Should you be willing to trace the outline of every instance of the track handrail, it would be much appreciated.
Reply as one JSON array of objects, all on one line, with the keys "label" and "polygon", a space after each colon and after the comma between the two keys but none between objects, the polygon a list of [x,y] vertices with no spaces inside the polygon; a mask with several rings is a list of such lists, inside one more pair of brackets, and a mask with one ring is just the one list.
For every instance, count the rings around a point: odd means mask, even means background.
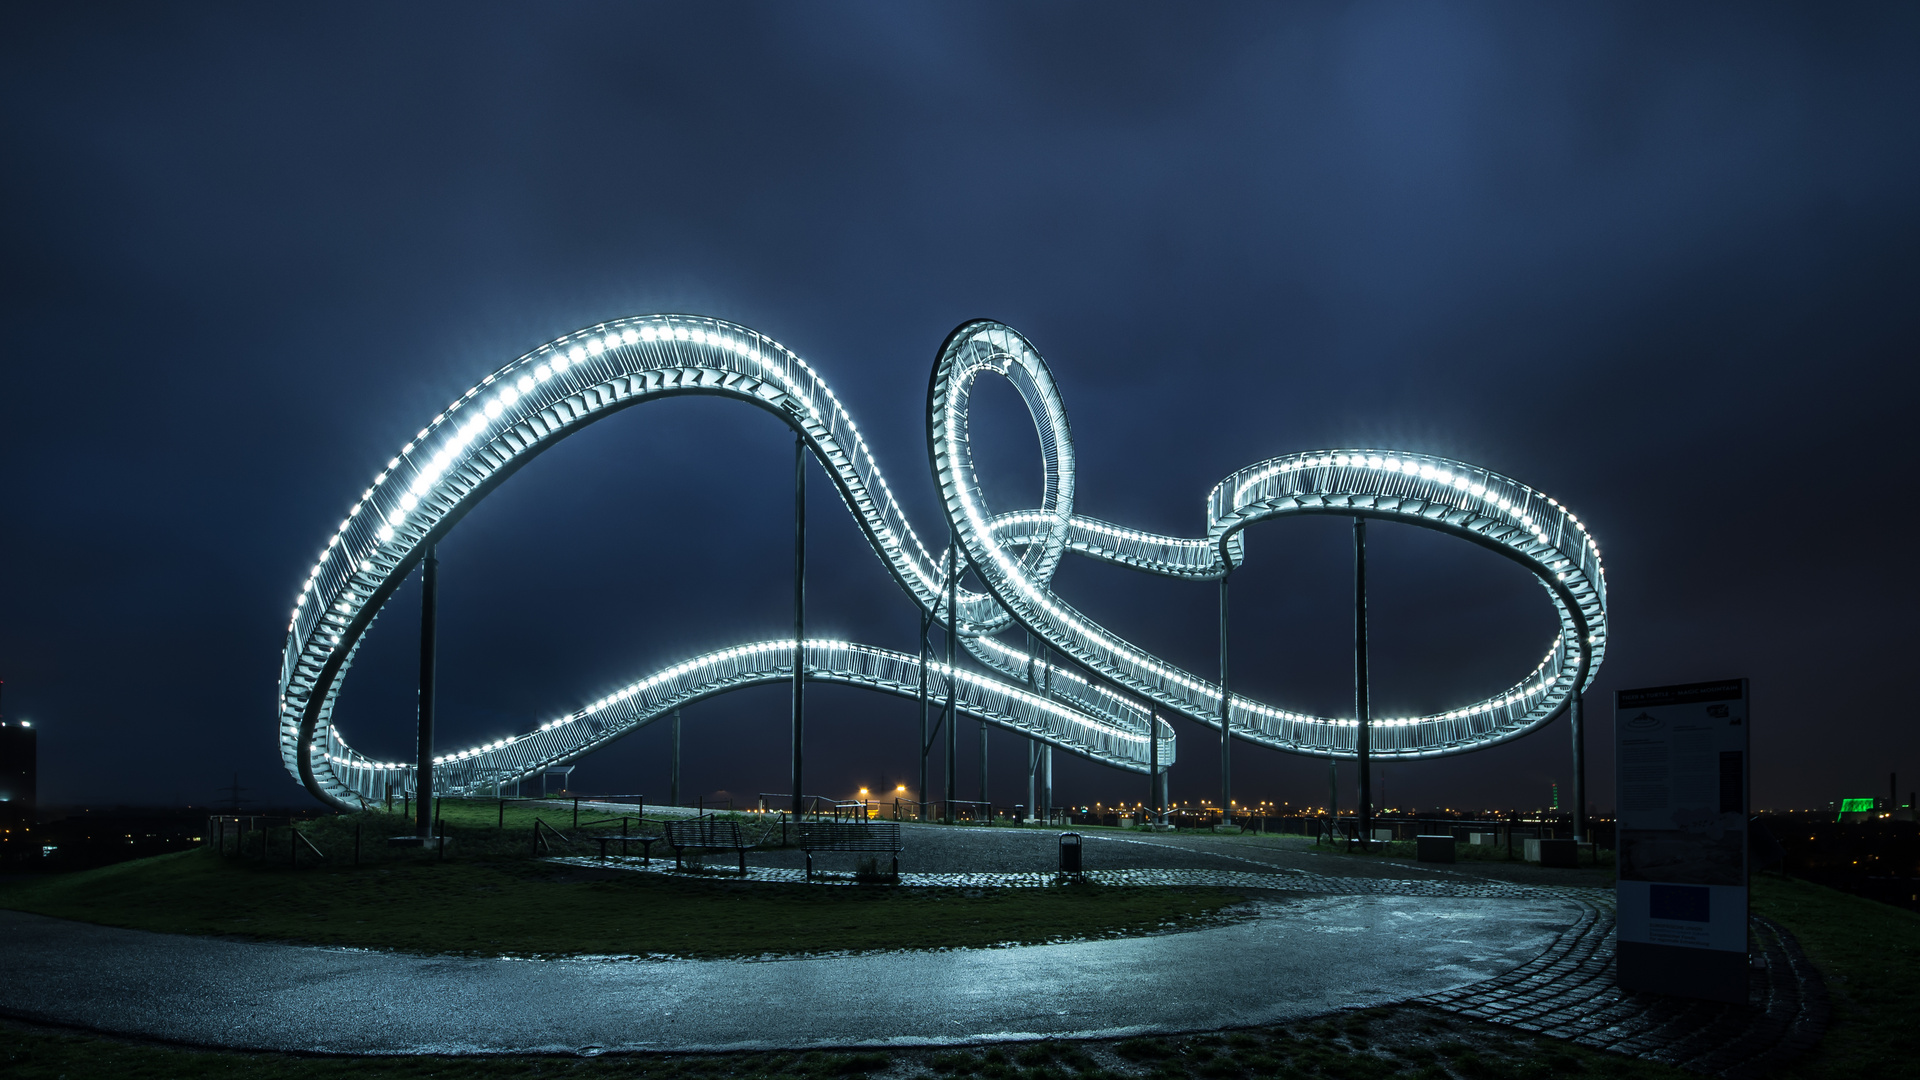
[{"label": "track handrail", "polygon": [[[1457,753],[1511,739],[1545,723],[1593,678],[1606,642],[1605,587],[1597,546],[1584,525],[1554,499],[1487,470],[1429,455],[1336,449],[1271,459],[1228,475],[1207,498],[1205,535],[1189,539],[1133,530],[1074,513],[1074,445],[1058,387],[1031,342],[1003,324],[977,319],[958,328],[942,346],[928,383],[928,456],[963,570],[978,573],[986,591],[955,588],[954,629],[989,674],[929,664],[929,683],[952,681],[960,712],[1107,764],[1145,772],[1156,741],[1161,765],[1174,761],[1173,730],[1154,708],[1218,726],[1222,707],[1218,685],[1161,660],[1085,616],[1050,589],[1052,572],[1067,551],[1174,577],[1201,580],[1222,576],[1245,559],[1241,531],[1256,521],[1306,514],[1378,517],[1445,531],[1496,551],[1539,576],[1560,614],[1561,630],[1532,674],[1478,703],[1433,715],[1376,720],[1373,754],[1381,758]],[[743,326],[695,316],[653,315],[599,324],[542,346],[481,380],[409,440],[353,503],[296,596],[282,661],[279,726],[283,762],[315,796],[340,806],[365,805],[393,786],[409,789],[413,765],[374,759],[350,747],[331,716],[341,681],[376,614],[424,553],[485,496],[539,453],[591,423],[645,401],[692,394],[733,398],[774,413],[801,435],[890,573],[932,618],[946,621],[945,551],[932,550],[910,523],[853,419],[817,372],[789,349]],[[533,730],[446,755],[435,764],[449,794],[471,793],[571,760],[654,719],[665,709],[748,685],[792,678],[793,640],[723,649],[665,669]],[[974,476],[967,410],[973,383],[987,374],[1007,378],[1022,396],[1039,430],[1046,478],[1041,507],[993,513]],[[1276,749],[1334,757],[1353,756],[1356,720],[1290,712],[1235,693],[1227,705],[1236,735]],[[801,644],[807,677],[918,697],[919,658],[848,642],[810,639]],[[994,636],[1014,628],[1040,638],[1051,652],[1037,656]]]}]

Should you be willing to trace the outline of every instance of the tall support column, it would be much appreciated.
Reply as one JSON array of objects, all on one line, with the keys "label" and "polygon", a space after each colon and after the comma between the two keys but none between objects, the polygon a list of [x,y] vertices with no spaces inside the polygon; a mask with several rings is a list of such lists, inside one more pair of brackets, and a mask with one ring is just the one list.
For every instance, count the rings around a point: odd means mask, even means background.
[{"label": "tall support column", "polygon": [[978,801],[983,804],[990,804],[989,792],[988,733],[989,724],[984,719],[979,722],[979,749],[980,753]]},{"label": "tall support column", "polygon": [[796,430],[794,483],[795,487],[794,520],[795,524],[793,581],[794,587],[794,627],[795,641],[793,661],[791,778],[793,812],[797,818],[802,811],[804,759],[805,620],[806,443],[803,435]]},{"label": "tall support column", "polygon": [[1328,804],[1329,828],[1329,842],[1337,835],[1338,827],[1338,810],[1339,806],[1338,791],[1338,759],[1330,753],[1329,758],[1329,797]]},{"label": "tall support column", "polygon": [[1356,752],[1359,777],[1357,824],[1363,846],[1372,844],[1371,752],[1368,659],[1368,617],[1366,575],[1366,519],[1357,516],[1354,521],[1355,565],[1355,693],[1357,723]]},{"label": "tall support column", "polygon": [[681,709],[676,708],[673,713],[671,725],[671,754],[669,804],[675,806],[680,805],[681,793],[681,769],[682,723]]},{"label": "tall support column", "polygon": [[1049,744],[1042,747],[1041,764],[1041,798],[1046,815],[1050,819],[1051,808],[1054,801],[1053,768],[1053,746]]},{"label": "tall support column", "polygon": [[[1053,749],[1052,744],[1043,744],[1040,749],[1040,770],[1039,815],[1043,821],[1051,822],[1051,810],[1054,800],[1052,763]],[[1051,690],[1054,679],[1054,668],[1049,647],[1042,646],[1046,650],[1042,667],[1034,673],[1039,693],[1044,700],[1051,700]]]},{"label": "tall support column", "polygon": [[957,681],[955,677],[958,577],[957,551],[958,545],[957,533],[950,533],[947,573],[947,623],[945,639],[945,663],[947,694],[942,720],[946,736],[943,795],[945,821],[952,823],[953,817],[951,804],[956,788],[957,740],[957,716],[956,705]]},{"label": "tall support column", "polygon": [[[1026,815],[1029,820],[1038,820],[1038,778],[1043,742],[1037,738],[1029,739]],[[1026,682],[1029,689],[1037,693],[1039,689],[1037,647],[1033,635],[1029,632],[1025,636],[1027,654],[1026,673]]]},{"label": "tall support column", "polygon": [[1038,775],[1043,744],[1039,739],[1030,739],[1028,749],[1027,819],[1037,819],[1038,785]]},{"label": "tall support column", "polygon": [[1576,842],[1585,842],[1586,828],[1585,751],[1583,692],[1576,690],[1571,703],[1570,711],[1573,758],[1573,806],[1572,827],[1573,837]]},{"label": "tall support column", "polygon": [[1155,822],[1159,821],[1161,807],[1160,798],[1161,775],[1158,742],[1158,730],[1159,722],[1157,707],[1150,707],[1148,738],[1150,755],[1148,810],[1149,814],[1148,821]]},{"label": "tall support column", "polygon": [[1231,773],[1231,746],[1229,670],[1229,571],[1219,581],[1219,654],[1221,699],[1220,710],[1220,724],[1221,728],[1220,749],[1221,776],[1220,783],[1220,805],[1223,823],[1227,822],[1232,806]]},{"label": "tall support column", "polygon": [[931,658],[929,636],[932,613],[923,609],[920,618],[919,657],[919,703],[920,707],[919,770],[919,784],[915,794],[918,800],[917,820],[924,820],[928,817],[929,793],[928,757],[930,750],[928,679],[928,668]]},{"label": "tall support column", "polygon": [[422,559],[422,603],[419,674],[417,763],[415,800],[417,836],[429,838],[432,824],[434,733],[437,615],[437,546],[429,544]]}]

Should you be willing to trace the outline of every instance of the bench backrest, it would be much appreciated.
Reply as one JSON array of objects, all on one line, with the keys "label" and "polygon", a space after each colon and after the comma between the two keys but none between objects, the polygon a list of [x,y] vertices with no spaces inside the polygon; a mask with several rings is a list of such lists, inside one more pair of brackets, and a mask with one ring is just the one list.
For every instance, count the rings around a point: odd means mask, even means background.
[{"label": "bench backrest", "polygon": [[875,849],[885,848],[890,849],[900,847],[901,826],[897,823],[885,822],[833,822],[829,821],[803,822],[799,823],[800,845],[804,848],[826,848],[854,844]]},{"label": "bench backrest", "polygon": [[719,822],[709,818],[697,818],[685,820],[670,821],[665,824],[665,837],[670,846],[681,847],[739,848],[745,846],[739,824],[731,822]]}]

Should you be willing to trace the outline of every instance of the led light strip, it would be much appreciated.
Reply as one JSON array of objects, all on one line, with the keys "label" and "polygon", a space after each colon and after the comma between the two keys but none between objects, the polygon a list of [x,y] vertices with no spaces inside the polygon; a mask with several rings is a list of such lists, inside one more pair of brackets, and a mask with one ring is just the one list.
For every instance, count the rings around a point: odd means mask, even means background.
[{"label": "led light strip", "polygon": [[[1074,446],[1057,389],[1039,354],[1016,331],[978,321],[956,331],[942,350],[929,389],[929,449],[951,526],[990,592],[957,591],[959,632],[973,656],[1019,683],[1044,672],[1046,693],[964,671],[956,674],[963,711],[1123,768],[1145,768],[1150,717],[1139,698],[1205,722],[1217,722],[1219,688],[1146,653],[1076,612],[1046,586],[1066,550],[1184,579],[1213,579],[1243,558],[1239,531],[1255,520],[1292,513],[1366,514],[1445,529],[1498,549],[1540,573],[1562,615],[1563,633],[1532,675],[1502,694],[1437,716],[1380,719],[1375,752],[1387,757],[1456,752],[1518,735],[1548,718],[1575,686],[1588,682],[1605,646],[1604,587],[1597,544],[1560,504],[1485,470],[1422,455],[1340,450],[1272,459],[1229,476],[1209,495],[1207,536],[1196,540],[1148,533],[1073,514]],[[658,315],[601,324],[543,346],[479,381],[428,423],[374,477],[326,542],[294,597],[282,667],[280,725],[283,761],[316,796],[344,807],[410,785],[411,766],[368,758],[349,747],[331,721],[340,682],[372,620],[427,546],[498,483],[558,439],[639,401],[692,393],[733,397],[772,411],[802,432],[886,566],[923,608],[944,620],[944,552],[932,553],[909,522],[854,421],[815,370],[782,345],[739,325],[699,317]],[[440,756],[437,766],[465,777],[447,791],[515,779],[586,752],[691,699],[792,675],[777,662],[791,641],[742,646],[668,668],[565,719]],[[1043,506],[992,517],[974,479],[966,433],[966,403],[972,380],[989,371],[1010,379],[1029,406],[1047,456]],[[1286,711],[1234,695],[1233,724],[1247,738],[1282,750],[1350,754],[1354,721]],[[808,641],[810,677],[917,694],[918,660],[845,642]],[[1002,644],[990,636],[1018,624],[1125,693]],[[1173,760],[1172,732],[1163,721],[1155,727],[1163,763]],[[620,702],[617,724],[601,716]]]},{"label": "led light strip", "polygon": [[[1208,495],[1208,530],[1203,540],[1162,536],[1084,518],[1073,513],[1071,432],[1058,388],[1038,351],[1011,327],[983,320],[962,325],[944,343],[929,385],[929,450],[948,516],[974,569],[993,595],[961,610],[980,633],[1015,624],[1125,691],[1217,728],[1220,722],[1220,688],[1140,649],[1075,610],[1048,587],[1052,569],[1064,548],[1169,576],[1215,580],[1244,559],[1240,533],[1254,522],[1303,513],[1375,517],[1449,532],[1492,549],[1530,569],[1546,588],[1562,625],[1543,660],[1520,682],[1477,703],[1427,716],[1374,718],[1373,753],[1382,757],[1418,757],[1460,752],[1517,737],[1551,719],[1575,691],[1589,686],[1606,648],[1605,589],[1599,549],[1583,523],[1557,501],[1485,469],[1434,456],[1371,450],[1335,450],[1282,457],[1247,467],[1226,478]],[[1038,509],[994,514],[977,482],[967,424],[973,382],[988,373],[1006,378],[1022,396],[1040,431],[1041,444],[1056,454],[1047,471],[1068,476]],[[1320,717],[1281,709],[1235,694],[1228,707],[1235,735],[1282,750],[1337,756],[1353,755],[1358,723],[1353,717]],[[1020,678],[1029,658],[1011,647],[982,647],[978,638],[970,647],[983,664]]]}]

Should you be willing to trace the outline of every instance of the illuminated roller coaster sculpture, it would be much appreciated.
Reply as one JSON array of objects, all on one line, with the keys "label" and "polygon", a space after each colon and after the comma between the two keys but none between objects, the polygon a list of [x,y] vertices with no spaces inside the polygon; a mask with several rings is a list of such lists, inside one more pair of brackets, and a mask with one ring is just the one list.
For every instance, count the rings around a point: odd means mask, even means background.
[{"label": "illuminated roller coaster sculpture", "polygon": [[[382,606],[429,548],[495,487],[549,445],[628,406],[682,394],[730,397],[767,409],[793,427],[819,461],[890,573],[932,620],[947,623],[948,565],[975,572],[985,593],[954,586],[956,635],[985,672],[927,662],[927,697],[954,700],[957,712],[1123,770],[1140,772],[1175,761],[1173,731],[1156,709],[1220,728],[1221,686],[1152,656],[1079,612],[1050,590],[1050,578],[1066,551],[1180,579],[1219,580],[1243,559],[1241,530],[1258,521],[1305,513],[1375,518],[1441,530],[1491,549],[1525,566],[1544,586],[1559,615],[1560,632],[1531,674],[1490,698],[1433,715],[1370,720],[1372,754],[1383,759],[1459,753],[1509,740],[1544,724],[1591,682],[1606,648],[1605,589],[1599,549],[1583,524],[1559,502],[1489,470],[1429,455],[1355,449],[1314,451],[1273,458],[1228,475],[1208,495],[1205,536],[1189,539],[1141,532],[1074,513],[1075,457],[1066,411],[1050,370],[1026,338],[995,321],[966,322],[944,342],[929,382],[928,451],[956,551],[933,551],[908,521],[857,426],[819,374],[789,349],[745,327],[707,318],[658,314],[601,324],[538,348],[482,380],[419,430],[353,503],[307,575],[291,613],[279,690],[279,734],[284,764],[318,799],[349,809],[413,787],[414,765],[373,759],[349,746],[331,716],[343,677]],[[435,788],[444,795],[475,794],[574,759],[690,702],[742,687],[793,679],[796,643],[791,639],[746,644],[687,659],[520,734],[435,757]],[[1014,384],[1039,430],[1045,487],[1041,506],[994,514],[974,475],[967,406],[976,380],[989,372]],[[1356,756],[1357,719],[1303,715],[1230,693],[1227,721],[1235,738],[1284,751],[1339,758]],[[843,641],[807,639],[803,677],[917,698],[922,695],[921,657]],[[1065,665],[999,640],[1016,629],[1071,661]]]}]

